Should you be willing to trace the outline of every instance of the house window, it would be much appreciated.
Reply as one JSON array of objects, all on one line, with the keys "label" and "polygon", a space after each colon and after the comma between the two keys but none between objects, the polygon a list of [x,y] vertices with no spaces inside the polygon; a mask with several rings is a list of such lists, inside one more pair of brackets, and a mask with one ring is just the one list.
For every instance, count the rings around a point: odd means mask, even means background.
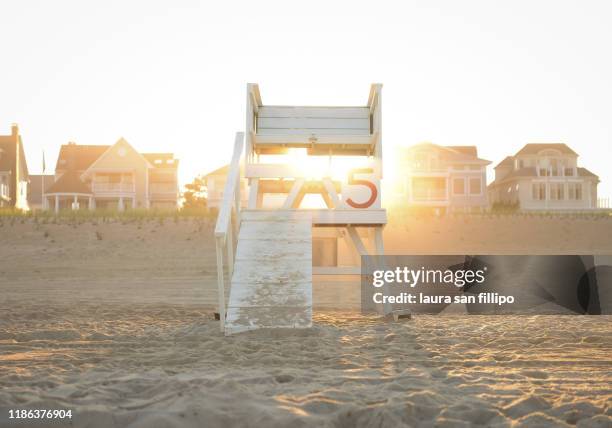
[{"label": "house window", "polygon": [[414,154],[413,164],[413,168],[417,170],[421,170],[426,169],[428,158],[427,154],[423,152],[418,152]]},{"label": "house window", "polygon": [[469,182],[469,188],[470,194],[475,195],[480,195],[481,193],[481,179],[479,178],[471,178]]},{"label": "house window", "polygon": [[564,198],[564,184],[562,183],[551,183],[550,186],[550,196],[551,200],[563,200]]},{"label": "house window", "polygon": [[546,191],[545,184],[543,183],[533,183],[532,188],[532,199],[537,200],[545,200],[546,198]]},{"label": "house window", "polygon": [[582,183],[568,183],[568,199],[571,200],[582,200]]},{"label": "house window", "polygon": [[458,195],[464,195],[465,193],[465,179],[463,178],[457,178],[453,179],[453,194]]},{"label": "house window", "polygon": [[572,168],[565,168],[565,176],[574,176],[574,169]]},{"label": "house window", "polygon": [[549,172],[547,168],[540,168],[539,171],[539,175],[542,176],[547,176],[549,175],[548,171]]}]

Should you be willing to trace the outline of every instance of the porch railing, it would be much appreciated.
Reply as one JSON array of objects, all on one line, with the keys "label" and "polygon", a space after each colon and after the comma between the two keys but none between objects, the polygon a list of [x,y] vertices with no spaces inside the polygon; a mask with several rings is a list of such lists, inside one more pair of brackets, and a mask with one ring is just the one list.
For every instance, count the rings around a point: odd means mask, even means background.
[{"label": "porch railing", "polygon": [[228,273],[230,280],[233,272],[234,258],[234,236],[237,236],[240,223],[240,162],[244,146],[244,132],[236,133],[233,153],[225,185],[215,229],[217,271],[220,329],[224,333],[225,312],[224,262],[222,257],[225,251],[227,254],[227,259]]},{"label": "porch railing", "polygon": [[597,203],[597,208],[602,209],[612,209],[612,199],[610,198],[598,198]]},{"label": "porch railing", "polygon": [[438,201],[447,199],[447,193],[446,189],[417,189],[413,191],[412,198],[415,201],[421,201],[419,202],[428,201]]},{"label": "porch railing", "polygon": [[0,183],[0,197],[7,198],[9,198],[9,189],[8,184],[2,183]]},{"label": "porch railing", "polygon": [[173,194],[178,192],[178,187],[176,183],[149,183],[149,192],[152,194]]},{"label": "porch railing", "polygon": [[129,193],[135,192],[135,183],[124,183],[96,182],[92,182],[92,188],[93,192],[101,193],[102,192],[115,192],[122,193],[120,192]]}]

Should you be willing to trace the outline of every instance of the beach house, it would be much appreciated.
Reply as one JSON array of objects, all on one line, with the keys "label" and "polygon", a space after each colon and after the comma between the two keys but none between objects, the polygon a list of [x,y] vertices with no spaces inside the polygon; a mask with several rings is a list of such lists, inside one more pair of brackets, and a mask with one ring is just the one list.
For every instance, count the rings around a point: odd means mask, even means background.
[{"label": "beach house", "polygon": [[478,157],[476,146],[442,146],[426,142],[406,148],[398,149],[396,160],[396,178],[391,205],[412,208],[417,207],[431,209],[437,213],[441,213],[461,211],[480,211],[488,206],[486,187],[486,167],[491,162]]},{"label": "beach house", "polygon": [[44,204],[57,212],[61,209],[80,209],[84,208],[95,209],[116,209],[121,211],[126,209],[143,208],[177,209],[179,200],[179,195],[177,178],[178,162],[172,153],[138,153],[125,139],[120,138],[114,145],[80,145],[72,143],[61,146],[56,166],[54,183],[45,190]]},{"label": "beach house", "polygon": [[492,204],[515,206],[523,210],[556,210],[577,211],[595,209],[597,205],[597,186],[599,182],[599,177],[587,169],[578,166],[578,154],[564,143],[541,143],[539,144],[527,144],[513,156],[508,156],[495,167],[495,179],[488,187],[489,198]]},{"label": "beach house", "polygon": [[27,193],[29,174],[22,140],[17,124],[12,124],[10,135],[0,135],[0,207],[10,207],[23,210],[28,210]]},{"label": "beach house", "polygon": [[[229,169],[229,165],[225,165],[203,176],[206,189],[207,199],[207,208],[214,210],[218,210],[221,203]],[[247,182],[243,178],[241,181],[241,202],[242,206],[247,206]]]}]

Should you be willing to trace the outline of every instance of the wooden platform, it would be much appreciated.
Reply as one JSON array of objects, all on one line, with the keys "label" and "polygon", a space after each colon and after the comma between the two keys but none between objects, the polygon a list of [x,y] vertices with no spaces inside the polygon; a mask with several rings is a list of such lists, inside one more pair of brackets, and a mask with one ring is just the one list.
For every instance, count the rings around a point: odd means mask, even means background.
[{"label": "wooden platform", "polygon": [[273,221],[279,213],[295,213],[294,215],[301,215],[310,220],[313,226],[317,226],[321,227],[328,226],[338,227],[349,226],[366,226],[385,225],[387,221],[386,209],[369,209],[365,210],[351,209],[300,209],[283,211],[275,210],[243,210],[241,214],[242,221],[249,221],[259,219],[266,216]]},{"label": "wooden platform", "polygon": [[307,328],[312,326],[312,221],[310,213],[301,211],[244,211],[239,235],[224,333],[227,335],[260,328]]}]

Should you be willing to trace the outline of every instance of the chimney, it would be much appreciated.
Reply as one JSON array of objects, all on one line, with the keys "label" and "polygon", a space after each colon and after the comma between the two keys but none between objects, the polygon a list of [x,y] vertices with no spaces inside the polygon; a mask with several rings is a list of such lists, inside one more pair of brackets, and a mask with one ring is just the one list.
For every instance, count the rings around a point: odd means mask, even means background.
[{"label": "chimney", "polygon": [[19,134],[19,130],[18,125],[19,124],[13,123],[11,127],[11,134],[14,138],[15,137]]}]

